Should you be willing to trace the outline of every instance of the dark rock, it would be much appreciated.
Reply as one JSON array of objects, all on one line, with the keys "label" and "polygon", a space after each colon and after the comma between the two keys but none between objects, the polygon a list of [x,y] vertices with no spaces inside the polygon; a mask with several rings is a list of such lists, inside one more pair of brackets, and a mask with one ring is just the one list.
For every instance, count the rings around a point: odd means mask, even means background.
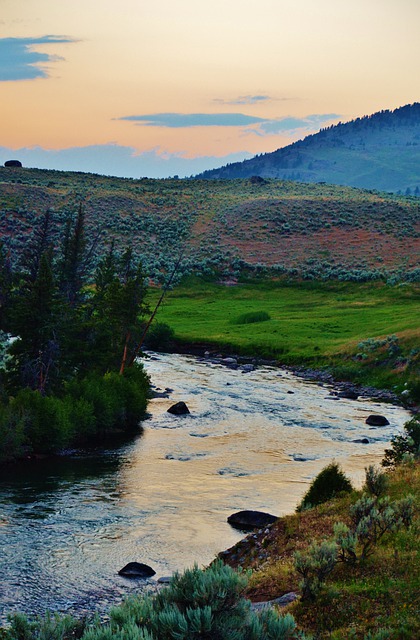
[{"label": "dark rock", "polygon": [[9,160],[4,163],[5,168],[6,167],[22,167],[22,163],[20,161],[16,160]]},{"label": "dark rock", "polygon": [[365,423],[371,426],[385,426],[390,424],[386,417],[381,415],[372,414],[366,419]]},{"label": "dark rock", "polygon": [[172,578],[172,576],[162,576],[156,581],[160,584],[168,584],[171,582]]},{"label": "dark rock", "polygon": [[343,390],[338,392],[338,397],[346,399],[357,400],[359,396],[360,395],[353,390]]},{"label": "dark rock", "polygon": [[287,394],[293,394],[296,392],[289,390],[288,389]]},{"label": "dark rock", "polygon": [[190,414],[190,412],[185,402],[181,401],[171,406],[167,411],[168,412],[174,415],[183,415]]},{"label": "dark rock", "polygon": [[118,574],[124,577],[133,578],[145,578],[153,576],[156,572],[149,566],[145,564],[136,562],[130,562],[121,569]]},{"label": "dark rock", "polygon": [[368,444],[370,443],[370,442],[368,438],[359,438],[361,439],[356,439],[351,442],[357,443]]},{"label": "dark rock", "polygon": [[241,365],[239,368],[241,371],[246,373],[254,371],[254,365],[252,364],[243,364],[245,365]]},{"label": "dark rock", "polygon": [[263,512],[250,510],[244,510],[233,514],[227,518],[228,523],[234,527],[243,530],[247,530],[260,529],[276,521],[277,517],[271,514]]}]

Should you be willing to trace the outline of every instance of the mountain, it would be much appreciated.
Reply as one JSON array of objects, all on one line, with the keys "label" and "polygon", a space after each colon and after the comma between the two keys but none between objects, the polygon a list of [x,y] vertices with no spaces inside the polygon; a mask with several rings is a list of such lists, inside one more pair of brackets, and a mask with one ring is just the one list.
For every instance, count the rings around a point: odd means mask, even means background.
[{"label": "mountain", "polygon": [[83,173],[0,167],[0,237],[12,259],[17,260],[27,250],[28,238],[39,224],[45,211],[50,210],[58,245],[65,232],[66,222],[77,210],[80,202],[84,208],[89,237],[97,257],[103,254],[112,238],[119,250],[130,244],[154,282],[163,281],[181,253],[183,273],[220,274],[236,278],[243,270],[260,272],[265,266],[275,273],[293,277],[362,280],[374,278],[417,280],[420,276],[420,198],[381,193],[340,186],[260,179],[226,180],[122,179]]},{"label": "mountain", "polygon": [[258,155],[253,158],[204,172],[195,177],[205,179],[224,179],[247,178],[254,176],[304,182],[321,182],[414,195],[420,195],[420,102],[391,111],[386,110],[345,123],[334,125],[304,139],[270,153]]}]

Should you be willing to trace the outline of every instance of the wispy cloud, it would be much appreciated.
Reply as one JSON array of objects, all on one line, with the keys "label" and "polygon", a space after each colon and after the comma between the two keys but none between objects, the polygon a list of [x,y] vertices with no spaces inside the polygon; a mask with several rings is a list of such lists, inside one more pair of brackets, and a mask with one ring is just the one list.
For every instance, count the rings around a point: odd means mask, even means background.
[{"label": "wispy cloud", "polygon": [[268,120],[264,121],[255,132],[260,135],[272,135],[286,133],[288,134],[308,131],[312,131],[320,127],[324,124],[336,120],[340,117],[338,114],[315,114],[313,115],[309,115],[303,118],[288,117],[284,118]]},{"label": "wispy cloud", "polygon": [[48,77],[48,73],[45,65],[62,58],[51,54],[42,53],[32,50],[38,45],[76,42],[74,39],[64,36],[45,35],[37,38],[0,38],[0,81],[12,81],[29,80]]},{"label": "wispy cloud", "polygon": [[238,113],[216,113],[212,114],[198,113],[185,114],[179,113],[156,113],[152,114],[125,116],[116,119],[128,121],[144,126],[172,128],[208,127],[218,126],[242,128],[245,133],[263,136],[291,133],[295,134],[301,132],[314,131],[325,123],[337,120],[340,116],[336,114],[317,114],[309,115],[303,118],[288,117],[269,119]]},{"label": "wispy cloud", "polygon": [[238,113],[218,113],[214,114],[202,113],[193,113],[189,114],[177,113],[156,113],[154,114],[125,116],[118,119],[137,123],[144,126],[175,128],[204,127],[214,126],[231,127],[244,127],[263,122],[265,119]]},{"label": "wispy cloud", "polygon": [[219,104],[228,105],[254,105],[273,100],[274,99],[267,95],[246,95],[244,96],[240,96],[236,98],[228,100],[219,98],[216,98],[212,101]]}]

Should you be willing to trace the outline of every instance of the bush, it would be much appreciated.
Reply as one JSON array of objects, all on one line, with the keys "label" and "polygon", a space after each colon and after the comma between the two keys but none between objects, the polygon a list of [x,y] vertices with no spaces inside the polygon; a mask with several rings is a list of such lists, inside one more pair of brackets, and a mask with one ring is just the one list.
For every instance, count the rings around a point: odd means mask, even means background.
[{"label": "bush", "polygon": [[[131,596],[120,606],[113,608],[110,613],[110,623],[101,625],[97,620],[82,634],[82,640],[275,640],[305,639],[304,635],[297,632],[294,619],[289,613],[282,617],[274,610],[256,612],[252,611],[250,602],[242,597],[247,581],[247,575],[224,565],[221,561],[217,561],[204,572],[196,566],[182,574],[175,574],[170,584],[154,596]],[[33,623],[29,623],[25,617],[20,615],[13,618],[11,628],[6,631],[6,640],[67,640],[80,638],[80,631],[71,618],[39,618]]]},{"label": "bush", "polygon": [[267,312],[263,311],[259,311],[255,312],[250,312],[242,314],[232,321],[232,323],[237,325],[255,323],[267,321],[271,319],[271,316]]},{"label": "bush", "polygon": [[373,552],[373,547],[376,546],[385,533],[397,531],[404,526],[408,527],[411,525],[414,513],[414,499],[412,494],[400,500],[391,502],[389,496],[378,499],[364,495],[351,508],[350,512],[354,527],[354,533],[357,538],[357,542],[362,546],[361,558],[364,559]]},{"label": "bush", "polygon": [[394,466],[399,463],[402,462],[407,455],[416,458],[420,457],[420,417],[416,417],[408,421],[404,426],[405,434],[395,436],[391,441],[392,449],[385,449],[385,455],[382,461],[382,466],[387,467]]},{"label": "bush", "polygon": [[388,475],[384,472],[379,469],[375,469],[373,465],[368,466],[370,467],[365,468],[366,478],[364,488],[366,492],[373,496],[379,497],[385,493],[388,487],[389,483]]},{"label": "bush", "polygon": [[349,492],[353,490],[350,480],[346,476],[337,463],[333,462],[320,472],[312,482],[308,491],[297,508],[298,512],[325,502],[336,496],[342,492]]},{"label": "bush", "polygon": [[313,543],[306,553],[298,552],[294,553],[294,563],[296,571],[302,576],[300,587],[302,591],[302,600],[315,600],[326,577],[332,572],[336,565],[337,561],[337,545],[333,542],[324,541],[320,544]]},{"label": "bush", "polygon": [[11,406],[4,406],[0,404],[0,463],[23,455],[25,448],[25,416],[12,411]]},{"label": "bush", "polygon": [[172,352],[174,342],[175,334],[173,329],[165,323],[153,323],[146,334],[145,345],[150,349],[159,352]]}]

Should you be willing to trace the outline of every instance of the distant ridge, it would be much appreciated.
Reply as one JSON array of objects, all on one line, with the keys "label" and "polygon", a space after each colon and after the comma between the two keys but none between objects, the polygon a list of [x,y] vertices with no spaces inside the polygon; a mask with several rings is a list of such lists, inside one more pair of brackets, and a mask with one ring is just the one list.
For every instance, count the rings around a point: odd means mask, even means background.
[{"label": "distant ridge", "polygon": [[352,121],[331,126],[292,144],[273,152],[259,155],[244,161],[226,165],[217,169],[206,171],[195,177],[203,179],[225,179],[248,178],[255,176],[305,182],[323,182],[400,193],[404,195],[420,195],[420,103],[416,102],[391,111],[385,110]]}]

